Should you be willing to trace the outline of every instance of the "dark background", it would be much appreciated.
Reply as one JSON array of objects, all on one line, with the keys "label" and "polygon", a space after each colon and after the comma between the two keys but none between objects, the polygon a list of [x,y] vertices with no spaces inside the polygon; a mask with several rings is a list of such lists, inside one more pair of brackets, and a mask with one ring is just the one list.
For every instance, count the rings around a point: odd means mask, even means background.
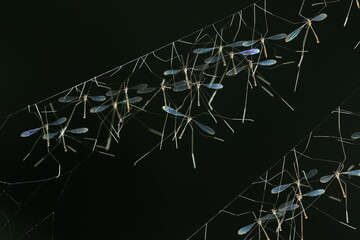
[{"label": "dark background", "polygon": [[[193,169],[188,149],[176,151],[169,147],[163,151],[156,151],[137,166],[132,165],[138,157],[138,139],[142,138],[143,129],[135,128],[126,132],[125,140],[118,145],[120,154],[114,159],[91,157],[73,174],[56,213],[54,235],[56,239],[186,239],[213,215],[287,152],[349,95],[358,87],[358,59],[359,49],[352,50],[359,39],[359,11],[354,7],[347,27],[342,27],[349,2],[343,1],[337,5],[329,7],[326,11],[330,17],[316,29],[322,44],[316,45],[311,33],[308,40],[310,53],[305,57],[298,92],[292,93],[295,76],[284,72],[281,84],[274,83],[276,88],[296,109],[293,113],[277,99],[271,101],[253,96],[249,115],[256,121],[252,124],[235,123],[236,134],[224,134],[225,144],[196,138],[198,169]],[[1,55],[0,70],[1,74],[0,97],[1,115],[6,115],[133,59],[179,38],[228,15],[247,5],[250,1],[211,1],[206,2],[118,1],[16,1],[0,3]],[[279,14],[294,21],[302,21],[296,14],[301,2],[288,7],[281,1],[273,1],[270,6]],[[2,159],[18,159],[16,149],[22,147],[19,145],[1,155]],[[312,239],[325,238],[323,229],[307,235]],[[347,233],[346,237],[357,236],[355,232],[339,226]],[[27,239],[49,239],[39,234],[33,236]],[[24,128],[20,128],[12,130],[19,134]],[[230,95],[236,92],[231,89],[227,89]],[[329,239],[338,239],[333,234]],[[20,126],[25,119],[18,121]],[[345,232],[339,231],[339,237]],[[309,16],[315,13],[310,11]]]}]

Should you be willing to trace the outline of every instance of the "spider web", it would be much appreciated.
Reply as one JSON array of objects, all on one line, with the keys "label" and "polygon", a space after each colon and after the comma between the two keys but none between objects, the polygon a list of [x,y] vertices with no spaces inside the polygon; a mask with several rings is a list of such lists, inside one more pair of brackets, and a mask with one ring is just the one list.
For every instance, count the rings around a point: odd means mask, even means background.
[{"label": "spider web", "polygon": [[[59,235],[56,222],[62,202],[70,181],[88,162],[101,156],[112,158],[120,156],[113,146],[117,142],[131,145],[131,140],[137,143],[140,155],[134,157],[134,163],[139,164],[156,150],[171,145],[191,153],[192,167],[197,167],[197,151],[193,139],[198,137],[203,141],[222,141],[223,137],[217,134],[233,133],[235,124],[252,122],[251,115],[256,115],[256,103],[251,103],[252,99],[267,99],[275,98],[280,109],[293,109],[290,103],[282,96],[290,91],[277,91],[278,87],[273,87],[273,80],[285,75],[295,77],[299,70],[293,62],[298,60],[299,53],[305,53],[300,44],[296,46],[289,46],[281,40],[266,45],[268,57],[264,55],[264,46],[258,43],[243,45],[237,41],[248,41],[289,31],[294,23],[286,21],[267,9],[265,3],[257,3],[196,32],[132,61],[21,110],[2,118],[1,129],[2,138],[8,140],[1,146],[8,151],[16,151],[23,157],[19,159],[9,159],[2,173],[2,209],[3,223],[1,229],[4,239],[52,239]],[[261,188],[263,193],[257,198],[241,193],[241,200],[261,205],[260,209],[267,211],[273,207],[294,197],[291,193],[284,197],[269,195],[267,190],[276,184],[279,176],[284,181],[301,175],[303,167],[294,168],[294,159],[284,158],[283,162],[276,164],[253,186]],[[300,236],[302,225],[298,223],[297,218],[303,216],[304,208],[285,223],[290,226],[288,232],[296,237]],[[131,135],[130,128],[141,127],[146,135],[143,139]],[[298,161],[312,148],[296,149],[292,152]],[[267,69],[258,64],[269,59],[276,60],[275,68]],[[221,212],[227,212],[231,217],[239,212],[223,208]],[[223,94],[227,89],[235,89],[238,94]],[[147,146],[138,142],[142,140],[156,144]],[[27,119],[20,130],[18,124],[22,119]],[[206,237],[210,235],[208,222],[205,229]],[[294,83],[289,80],[287,89],[291,89]],[[241,215],[241,218],[253,219],[248,215]],[[231,52],[238,53],[232,61]],[[235,72],[236,68],[243,68],[243,72]],[[14,178],[12,169],[16,169],[17,174]],[[239,53],[246,50],[252,54]],[[347,152],[341,147],[341,154]],[[232,104],[225,107],[223,102]],[[324,135],[332,136],[329,131]],[[319,136],[312,134],[311,139]],[[19,129],[15,135],[13,129]],[[34,214],[30,209],[37,209]],[[320,157],[310,157],[312,160]],[[357,115],[351,112],[351,116]]]}]

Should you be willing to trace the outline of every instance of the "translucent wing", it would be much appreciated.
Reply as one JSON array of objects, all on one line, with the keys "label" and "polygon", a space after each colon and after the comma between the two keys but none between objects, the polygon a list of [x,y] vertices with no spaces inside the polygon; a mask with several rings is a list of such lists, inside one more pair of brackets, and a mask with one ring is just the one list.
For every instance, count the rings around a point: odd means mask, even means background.
[{"label": "translucent wing", "polygon": [[239,229],[238,231],[238,235],[243,235],[249,232],[253,227],[256,223],[251,223],[253,224],[250,224]]},{"label": "translucent wing", "polygon": [[141,89],[145,88],[149,85],[145,83],[141,83],[143,84],[139,84],[129,88],[130,89],[138,90]]},{"label": "translucent wing", "polygon": [[105,101],[106,99],[106,97],[104,96],[98,95],[100,96],[89,96],[87,97],[94,101],[99,102]]},{"label": "translucent wing", "polygon": [[260,51],[259,49],[255,48],[256,49],[251,49],[238,52],[235,54],[240,54],[245,56],[258,54]]},{"label": "translucent wing", "polygon": [[115,96],[120,94],[121,92],[121,90],[112,90],[108,91],[105,95],[109,97]]},{"label": "translucent wing", "polygon": [[345,174],[351,176],[360,176],[360,170],[354,170],[352,171],[344,172],[341,174]]},{"label": "translucent wing", "polygon": [[307,180],[308,179],[309,179],[315,176],[318,172],[318,170],[316,169],[313,169],[309,170],[305,175]]},{"label": "translucent wing", "polygon": [[201,71],[206,69],[210,66],[207,64],[199,64],[201,65],[194,66],[192,69],[195,71]]},{"label": "translucent wing", "polygon": [[167,70],[163,72],[165,73],[163,73],[165,76],[170,75],[174,75],[182,71],[182,69],[179,69],[175,70]]},{"label": "translucent wing", "polygon": [[172,90],[175,92],[179,92],[184,91],[188,89],[187,85],[187,81],[185,80],[177,82],[176,82],[173,87]]},{"label": "translucent wing", "polygon": [[222,89],[223,87],[224,86],[220,83],[215,83],[211,84],[201,84],[204,86],[211,89]]},{"label": "translucent wing", "polygon": [[327,175],[320,178],[320,182],[322,183],[326,183],[330,181],[334,176],[334,174],[330,175]]},{"label": "translucent wing", "polygon": [[297,37],[297,36],[303,28],[305,25],[304,23],[303,25],[296,29],[294,31],[287,35],[286,39],[285,37],[285,42],[289,42],[293,40],[293,39]]},{"label": "translucent wing", "polygon": [[208,134],[213,135],[215,134],[215,131],[211,128],[208,126],[197,121],[193,120],[194,123],[205,132]]},{"label": "translucent wing", "polygon": [[42,136],[42,139],[47,140],[48,139],[52,139],[57,135],[60,133],[56,132],[55,133],[51,133],[45,134]]},{"label": "translucent wing", "polygon": [[258,62],[258,65],[265,66],[270,66],[276,64],[277,61],[273,59],[268,59],[270,60],[266,60],[264,61]]},{"label": "translucent wing", "polygon": [[324,20],[327,16],[327,14],[323,13],[320,14],[310,20],[312,21],[316,21],[316,22]]},{"label": "translucent wing", "polygon": [[65,97],[61,97],[57,100],[62,103],[67,103],[72,102],[80,99],[78,98],[80,97],[72,96],[63,96]]},{"label": "translucent wing", "polygon": [[283,33],[279,33],[281,34],[277,34],[266,38],[266,39],[271,40],[279,40],[283,39],[287,37],[287,34]]},{"label": "translucent wing", "polygon": [[124,104],[128,102],[130,104],[137,103],[141,101],[142,101],[142,97],[138,96],[130,98],[127,100],[126,99],[119,102],[117,103],[121,104]]},{"label": "translucent wing", "polygon": [[42,128],[37,128],[29,130],[28,130],[21,133],[21,137],[28,137],[34,134],[40,130]]},{"label": "translucent wing", "polygon": [[350,138],[355,140],[360,138],[360,132],[355,132],[357,133],[354,133],[350,136],[352,137]]},{"label": "translucent wing", "polygon": [[163,106],[163,110],[170,114],[175,116],[186,117],[185,115],[179,112],[172,108],[167,106]]},{"label": "translucent wing", "polygon": [[239,47],[243,46],[244,41],[239,41],[229,44],[225,45],[225,47]]},{"label": "translucent wing", "polygon": [[53,122],[48,124],[49,125],[56,126],[64,123],[65,121],[66,123],[67,118],[66,117],[62,117],[57,120]]},{"label": "translucent wing", "polygon": [[298,208],[300,206],[297,204],[293,204],[293,200],[289,201],[281,205],[280,205],[278,210],[281,211],[292,211]]},{"label": "translucent wing", "polygon": [[150,93],[156,90],[158,88],[154,87],[148,87],[146,88],[145,88],[137,90],[137,92],[135,93],[141,94],[145,94]]},{"label": "translucent wing", "polygon": [[66,132],[77,134],[82,134],[88,132],[88,128],[82,127],[84,128],[80,128],[74,129],[66,130]]},{"label": "translucent wing", "polygon": [[198,48],[193,50],[193,53],[197,54],[201,54],[209,52],[215,49],[215,47],[210,47],[212,48]]},{"label": "translucent wing", "polygon": [[323,194],[324,192],[325,194],[325,190],[323,189],[319,189],[303,194],[303,196],[315,197]]},{"label": "translucent wing", "polygon": [[222,55],[221,57],[218,53],[217,55],[210,57],[204,60],[204,62],[208,64],[217,62],[221,60],[222,60]]},{"label": "translucent wing", "polygon": [[103,111],[107,109],[111,106],[113,105],[108,105],[110,104],[106,105],[105,105],[93,107],[90,109],[90,113],[98,113]]},{"label": "translucent wing", "polygon": [[271,190],[271,193],[274,194],[280,193],[288,188],[293,184],[291,183],[287,184],[286,184],[275,187]]},{"label": "translucent wing", "polygon": [[247,47],[251,46],[257,43],[259,40],[249,40],[251,41],[247,41],[243,42],[242,46]]},{"label": "translucent wing", "polygon": [[226,71],[226,76],[234,76],[245,69],[247,66],[248,65],[243,65],[245,66],[237,67],[232,69],[227,72]]}]

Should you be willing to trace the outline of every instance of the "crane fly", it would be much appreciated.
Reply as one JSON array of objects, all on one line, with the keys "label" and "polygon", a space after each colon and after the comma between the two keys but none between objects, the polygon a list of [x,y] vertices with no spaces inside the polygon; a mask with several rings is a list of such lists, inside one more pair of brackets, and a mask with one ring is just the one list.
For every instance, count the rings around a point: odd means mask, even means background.
[{"label": "crane fly", "polygon": [[293,200],[291,201],[290,201],[280,205],[278,209],[273,209],[267,214],[262,217],[255,219],[255,222],[250,224],[243,227],[238,230],[238,235],[242,235],[246,234],[256,225],[260,226],[259,227],[263,232],[268,240],[270,239],[263,225],[263,223],[267,223],[269,221],[273,220],[277,220],[279,225],[278,229],[281,229],[280,224],[279,218],[283,217],[288,211],[292,211],[296,210],[299,206],[298,204],[292,204]]},{"label": "crane fly", "polygon": [[304,194],[300,193],[297,193],[295,196],[297,200],[300,204],[302,211],[302,212],[304,215],[305,219],[308,219],[308,217],[306,213],[305,209],[302,203],[303,196],[304,197],[317,197],[325,193],[325,190],[323,189],[316,189],[318,190],[311,191]]},{"label": "crane fly", "polygon": [[84,94],[84,95],[80,97],[78,96],[64,96],[59,98],[58,101],[62,103],[69,103],[77,101],[81,101],[79,100],[82,99],[84,105],[83,112],[83,117],[85,120],[86,116],[86,105],[90,98],[93,101],[98,102],[102,102],[106,100],[106,97],[101,95],[95,96]]},{"label": "crane fly", "polygon": [[264,50],[264,54],[267,59],[268,56],[267,51],[265,43],[265,41],[270,40],[274,41],[275,40],[280,40],[286,38],[287,35],[285,33],[281,33],[268,37],[262,37],[258,39],[254,40],[247,41],[243,42],[242,46],[247,47],[253,46],[259,42]]},{"label": "crane fly", "polygon": [[[192,123],[194,123],[204,132],[210,135],[215,135],[215,131],[211,128],[208,126],[193,119],[194,118],[183,114],[172,108],[168,106],[164,106],[162,107],[165,112],[173,116],[178,117],[184,117],[182,118],[186,119],[186,123],[182,131],[179,136],[179,139],[181,139],[185,131],[187,126],[189,125],[191,129],[192,135],[191,152],[193,163],[193,167],[196,168],[196,164],[195,159],[193,148],[193,130]],[[175,138],[176,136],[176,131],[175,133]]]},{"label": "crane fly", "polygon": [[317,169],[313,169],[309,171],[303,177],[294,181],[295,182],[280,185],[273,188],[272,187],[271,193],[273,194],[277,194],[282,192],[289,188],[290,186],[295,185],[296,185],[299,190],[301,185],[302,180],[306,180],[311,178],[315,176],[318,172],[318,170]]}]

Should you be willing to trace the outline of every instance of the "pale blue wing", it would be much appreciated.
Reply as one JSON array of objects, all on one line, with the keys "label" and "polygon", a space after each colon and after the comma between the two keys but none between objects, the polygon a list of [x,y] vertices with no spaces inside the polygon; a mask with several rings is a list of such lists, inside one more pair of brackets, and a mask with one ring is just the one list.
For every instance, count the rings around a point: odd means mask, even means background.
[{"label": "pale blue wing", "polygon": [[207,58],[203,61],[208,64],[209,64],[221,61],[222,59],[222,55],[221,57],[218,53],[217,55]]},{"label": "pale blue wing", "polygon": [[271,193],[274,194],[280,193],[288,188],[293,184],[291,183],[282,185],[272,188]]},{"label": "pale blue wing", "polygon": [[28,137],[34,134],[40,130],[41,128],[42,127],[38,128],[37,128],[25,131],[21,133],[21,137]]},{"label": "pale blue wing", "polygon": [[242,45],[242,46],[247,47],[251,46],[255,44],[260,40],[258,39],[256,40],[244,41]]},{"label": "pale blue wing", "polygon": [[325,194],[325,190],[323,189],[318,189],[304,194],[301,196],[305,196],[314,197],[322,195],[324,192]]},{"label": "pale blue wing", "polygon": [[279,33],[281,34],[277,34],[266,38],[266,39],[271,40],[279,40],[283,39],[287,37],[287,34],[283,33]]},{"label": "pale blue wing", "polygon": [[238,52],[235,54],[240,54],[245,56],[258,54],[260,51],[259,49],[255,48],[256,49],[251,49]]},{"label": "pale blue wing", "polygon": [[167,76],[168,75],[174,75],[182,71],[182,69],[177,69],[175,70],[167,70],[163,72],[163,75]]},{"label": "pale blue wing", "polygon": [[352,137],[350,138],[355,140],[360,138],[360,132],[355,132],[357,133],[354,133],[350,136]]},{"label": "pale blue wing", "polygon": [[224,86],[220,83],[215,83],[211,84],[201,84],[204,86],[211,89],[222,89],[223,87]]},{"label": "pale blue wing", "polygon": [[205,132],[210,135],[214,135],[215,133],[215,131],[211,128],[208,126],[197,121],[193,120],[194,123]]},{"label": "pale blue wing", "polygon": [[89,129],[85,127],[81,128],[78,128],[74,129],[66,130],[66,132],[71,133],[78,134],[82,134],[88,132]]},{"label": "pale blue wing", "polygon": [[110,104],[106,105],[105,105],[93,107],[90,109],[90,113],[98,113],[103,111],[107,109],[111,106],[113,105],[108,105]]},{"label": "pale blue wing", "polygon": [[51,133],[45,134],[42,136],[42,139],[47,140],[48,139],[52,139],[60,133],[56,132],[55,133]]},{"label": "pale blue wing", "polygon": [[135,93],[141,94],[145,94],[150,93],[156,90],[158,88],[154,87],[148,87],[146,88],[145,88],[137,90],[137,92]]},{"label": "pale blue wing", "polygon": [[120,94],[121,92],[121,90],[112,90],[108,91],[105,95],[109,97],[115,96]]},{"label": "pale blue wing", "polygon": [[99,102],[105,101],[106,99],[106,97],[101,95],[97,95],[99,96],[89,96],[87,97],[94,101]]},{"label": "pale blue wing", "polygon": [[253,224],[250,224],[239,229],[238,231],[238,235],[243,235],[247,233],[253,228],[256,223],[251,223]]},{"label": "pale blue wing", "polygon": [[145,83],[141,83],[143,84],[139,84],[129,88],[130,89],[138,90],[141,89],[145,88],[149,85]]},{"label": "pale blue wing", "polygon": [[352,171],[344,172],[341,174],[345,174],[351,176],[360,176],[360,170],[354,170]]},{"label": "pale blue wing", "polygon": [[245,66],[237,67],[232,69],[227,72],[226,71],[226,76],[234,76],[245,69],[247,66],[248,65],[243,65]]},{"label": "pale blue wing", "polygon": [[185,115],[179,112],[172,108],[167,106],[163,106],[163,108],[162,106],[163,110],[170,114],[175,116],[186,117]]},{"label": "pale blue wing", "polygon": [[137,103],[141,101],[142,101],[142,97],[138,96],[130,98],[127,100],[126,99],[119,102],[117,103],[122,104],[128,103],[130,104]]},{"label": "pale blue wing", "polygon": [[301,31],[305,25],[304,23],[303,25],[302,25],[286,36],[288,37],[285,38],[285,42],[289,42],[291,41],[298,36],[298,35]]},{"label": "pale blue wing", "polygon": [[334,176],[334,174],[330,175],[327,175],[320,178],[320,182],[322,183],[326,183],[330,181]]},{"label": "pale blue wing", "polygon": [[292,211],[297,209],[298,207],[299,209],[299,205],[297,204],[292,204],[284,206],[281,208],[279,208],[279,211],[286,211],[284,212],[288,211]]},{"label": "pale blue wing", "polygon": [[324,20],[327,16],[327,14],[323,13],[320,14],[310,20],[312,21],[316,21],[316,22]]},{"label": "pale blue wing", "polygon": [[209,52],[215,49],[215,47],[210,47],[212,48],[198,48],[193,50],[193,53],[198,54],[208,53]]},{"label": "pale blue wing", "polygon": [[239,47],[243,46],[244,41],[239,41],[229,44],[228,44],[223,47]]},{"label": "pale blue wing", "polygon": [[188,81],[184,80],[182,81],[176,82],[173,87],[172,90],[175,92],[179,92],[184,91],[188,89],[187,82]]},{"label": "pale blue wing", "polygon": [[80,97],[72,96],[65,96],[61,97],[57,100],[62,103],[67,103],[72,102],[80,99],[78,98]]},{"label": "pale blue wing", "polygon": [[62,117],[53,122],[48,124],[48,125],[55,126],[63,124],[65,121],[66,123],[67,118],[66,117]]},{"label": "pale blue wing", "polygon": [[258,65],[263,66],[269,66],[273,65],[277,63],[277,61],[273,59],[268,59],[270,60],[266,60],[264,61],[258,62]]}]

